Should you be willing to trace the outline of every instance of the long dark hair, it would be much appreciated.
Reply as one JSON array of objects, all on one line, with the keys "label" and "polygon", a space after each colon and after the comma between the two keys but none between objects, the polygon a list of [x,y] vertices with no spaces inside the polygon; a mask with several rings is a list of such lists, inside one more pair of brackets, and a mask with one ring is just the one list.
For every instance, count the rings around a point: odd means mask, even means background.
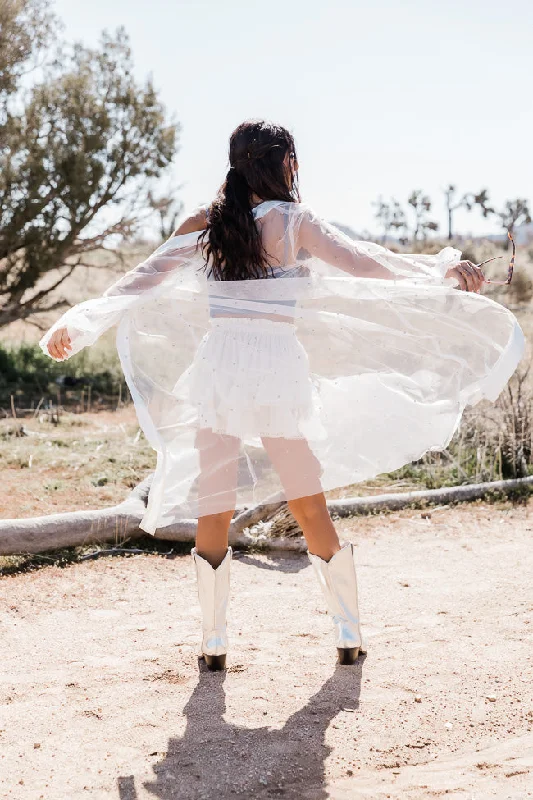
[{"label": "long dark hair", "polygon": [[[261,120],[252,120],[241,123],[231,134],[229,146],[229,159],[230,167],[225,180],[209,209],[207,228],[200,238],[202,242],[202,251],[213,277],[217,280],[237,280],[268,277],[268,255],[263,246],[252,212],[251,198],[254,193],[262,200],[282,200],[290,202],[301,202],[297,182],[297,162],[294,139],[284,127]],[[296,167],[287,169],[283,162],[288,152]]]}]

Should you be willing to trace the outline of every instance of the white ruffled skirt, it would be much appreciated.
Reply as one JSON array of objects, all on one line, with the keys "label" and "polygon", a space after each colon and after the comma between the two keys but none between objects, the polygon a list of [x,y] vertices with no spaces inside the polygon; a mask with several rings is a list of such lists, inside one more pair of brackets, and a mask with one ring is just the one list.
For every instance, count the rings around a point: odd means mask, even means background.
[{"label": "white ruffled skirt", "polygon": [[210,329],[202,339],[191,366],[180,378],[174,389],[176,395],[183,397],[185,391],[191,404],[198,413],[198,428],[209,428],[214,432],[247,440],[259,437],[276,437],[295,440],[319,433],[319,398],[310,376],[308,355],[296,335],[296,327],[293,323],[253,318],[220,317],[211,320]]}]

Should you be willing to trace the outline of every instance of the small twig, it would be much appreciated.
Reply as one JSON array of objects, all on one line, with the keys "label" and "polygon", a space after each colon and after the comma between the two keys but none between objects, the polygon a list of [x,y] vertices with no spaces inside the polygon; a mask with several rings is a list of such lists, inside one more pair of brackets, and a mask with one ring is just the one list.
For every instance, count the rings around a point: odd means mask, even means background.
[{"label": "small twig", "polygon": [[[144,554],[150,551],[137,548],[114,548],[112,549],[100,550],[81,556],[79,560],[84,560],[97,558],[103,555],[112,555],[114,554],[127,553]],[[162,553],[162,555],[168,555],[172,553],[174,549],[172,549],[166,553]]]},{"label": "small twig", "polygon": [[34,418],[36,417],[38,413],[42,403],[44,402],[44,396],[42,396],[33,414]]}]

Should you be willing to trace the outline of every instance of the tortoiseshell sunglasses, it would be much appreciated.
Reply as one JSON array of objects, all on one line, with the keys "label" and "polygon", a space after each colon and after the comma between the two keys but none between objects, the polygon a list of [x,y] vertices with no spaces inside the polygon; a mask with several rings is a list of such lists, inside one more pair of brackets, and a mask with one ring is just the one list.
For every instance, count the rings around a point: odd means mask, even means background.
[{"label": "tortoiseshell sunglasses", "polygon": [[[513,237],[510,231],[508,231],[508,237],[512,244],[512,254],[508,270],[507,280],[501,281],[485,279],[485,283],[489,283],[503,285],[507,285],[511,283],[514,268],[516,247]],[[488,259],[474,266],[480,267],[487,263],[500,258],[502,258],[505,256],[496,256]]]}]

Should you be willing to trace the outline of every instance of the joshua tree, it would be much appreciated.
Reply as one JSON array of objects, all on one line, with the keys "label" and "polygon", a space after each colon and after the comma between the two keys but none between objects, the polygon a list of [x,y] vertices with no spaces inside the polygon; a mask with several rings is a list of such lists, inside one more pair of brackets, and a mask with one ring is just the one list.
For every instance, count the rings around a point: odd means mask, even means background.
[{"label": "joshua tree", "polygon": [[[503,211],[497,212],[497,216],[501,219],[501,224],[504,229],[513,233],[516,225],[521,224],[529,224],[532,220],[527,199],[518,198],[506,202]],[[506,248],[510,245],[507,237],[505,243]]]},{"label": "joshua tree", "polygon": [[488,205],[488,191],[485,189],[480,190],[477,194],[469,192],[464,194],[460,197],[456,197],[456,187],[450,184],[444,191],[446,202],[446,207],[448,219],[448,239],[452,241],[453,235],[453,213],[460,208],[464,208],[470,212],[475,206],[479,206],[483,216],[485,218],[494,213],[494,209]]},{"label": "joshua tree", "polygon": [[471,211],[471,194],[465,194],[458,198],[456,196],[456,187],[451,184],[444,190],[448,222],[448,240],[453,240],[453,213],[460,208],[466,208]]},{"label": "joshua tree", "polygon": [[376,208],[375,216],[383,230],[382,243],[386,242],[390,229],[405,229],[407,225],[405,213],[398,202],[395,198],[391,198],[389,202],[385,202],[380,195],[377,202],[373,204]]},{"label": "joshua tree", "polygon": [[488,189],[482,189],[478,193],[473,195],[473,205],[479,206],[481,212],[483,217],[486,218],[491,215],[495,213],[495,209],[489,205]]},{"label": "joshua tree", "polygon": [[414,190],[408,199],[408,203],[414,211],[415,218],[414,222],[413,237],[413,241],[426,240],[428,231],[438,231],[438,223],[432,220],[428,219],[428,215],[431,210],[431,201],[428,196],[423,194],[422,190]]}]

